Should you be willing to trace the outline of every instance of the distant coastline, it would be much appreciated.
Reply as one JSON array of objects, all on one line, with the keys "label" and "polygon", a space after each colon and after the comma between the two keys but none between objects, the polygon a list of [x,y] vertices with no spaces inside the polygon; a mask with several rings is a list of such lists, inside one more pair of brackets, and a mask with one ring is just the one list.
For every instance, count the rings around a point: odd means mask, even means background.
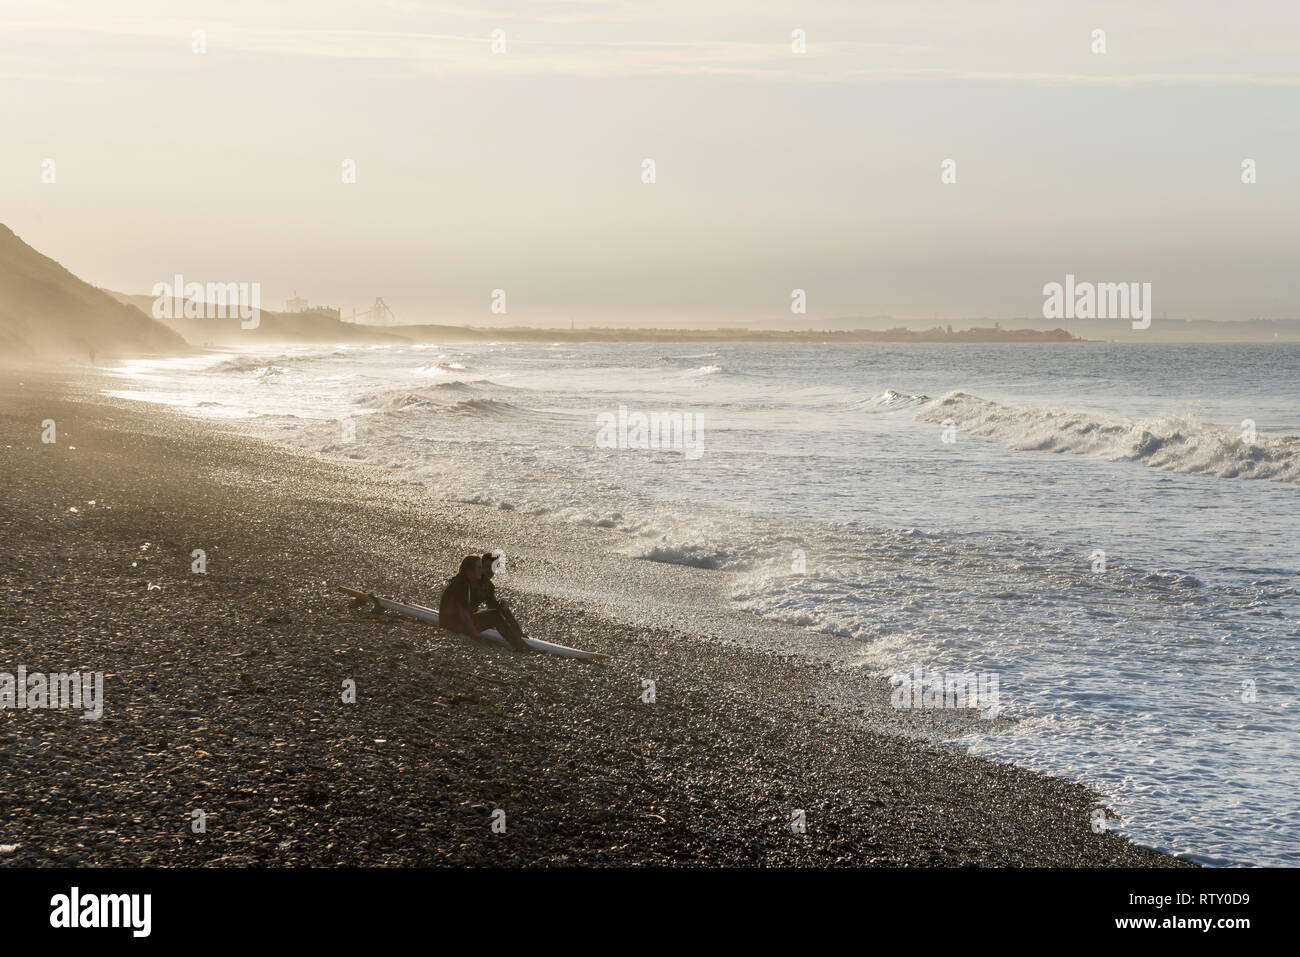
[{"label": "distant coastline", "polygon": [[[919,329],[900,326],[886,329],[777,329],[721,326],[713,329],[592,327],[570,328],[515,326],[494,327],[442,324],[366,324],[346,322],[322,311],[286,313],[263,309],[256,329],[244,329],[236,319],[192,318],[162,318],[159,322],[194,346],[246,345],[260,342],[301,343],[365,342],[375,344],[417,344],[460,341],[465,342],[616,343],[641,342],[723,343],[730,342],[817,344],[884,343],[1080,343],[1090,342],[1065,330],[1009,329],[997,325],[956,330],[951,324]],[[132,296],[106,290],[114,298],[147,314],[152,300],[145,296]]]},{"label": "distant coastline", "polygon": [[[194,349],[296,344],[357,344],[398,346],[450,342],[613,343],[935,344],[1139,342],[1300,341],[1300,320],[1253,320],[1221,322],[1158,319],[1153,329],[1132,330],[1127,322],[1081,320],[1070,323],[1074,331],[1058,328],[1044,329],[1034,320],[965,319],[963,329],[942,321],[895,320],[888,316],[846,317],[798,322],[789,329],[790,319],[757,318],[747,324],[676,328],[603,326],[581,327],[371,323],[343,322],[340,309],[311,308],[305,299],[290,300],[301,307],[284,313],[253,306],[257,319],[246,323],[242,317],[212,318],[177,313],[155,314],[156,297],[115,292],[90,285],[22,241],[7,227],[0,225],[0,352],[20,361],[57,357],[95,360],[96,356],[181,354]],[[204,314],[227,315],[227,311],[203,308]]]},{"label": "distant coastline", "polygon": [[950,326],[923,330],[904,329],[823,331],[815,330],[694,329],[612,328],[557,329],[524,327],[488,328],[445,326],[388,327],[384,330],[406,338],[414,335],[429,335],[428,330],[439,330],[431,338],[531,342],[613,343],[618,342],[701,342],[715,343],[738,342],[808,343],[869,343],[873,342],[914,343],[1089,342],[1062,329],[1046,331],[990,327],[955,330]]}]

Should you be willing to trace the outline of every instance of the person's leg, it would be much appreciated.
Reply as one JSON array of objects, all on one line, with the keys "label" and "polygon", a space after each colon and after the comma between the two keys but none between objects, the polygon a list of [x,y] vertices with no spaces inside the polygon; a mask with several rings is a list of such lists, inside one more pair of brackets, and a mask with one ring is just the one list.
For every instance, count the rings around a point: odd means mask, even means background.
[{"label": "person's leg", "polygon": [[500,608],[499,611],[506,621],[508,621],[512,628],[516,630],[522,637],[525,633],[510,609],[506,608]]},{"label": "person's leg", "polygon": [[509,613],[502,610],[492,610],[491,612],[496,622],[495,627],[511,645],[515,650],[527,652],[534,650],[524,641],[524,634],[518,624]]},{"label": "person's leg", "polygon": [[531,650],[523,639],[522,631],[508,619],[497,610],[486,609],[474,613],[473,618],[476,627],[481,631],[487,629],[494,629],[498,631],[511,647],[518,651],[527,651]]},{"label": "person's leg", "polygon": [[534,650],[525,643],[525,637],[521,627],[507,610],[499,609],[497,615],[500,622],[499,629],[504,637],[515,647],[519,650]]}]

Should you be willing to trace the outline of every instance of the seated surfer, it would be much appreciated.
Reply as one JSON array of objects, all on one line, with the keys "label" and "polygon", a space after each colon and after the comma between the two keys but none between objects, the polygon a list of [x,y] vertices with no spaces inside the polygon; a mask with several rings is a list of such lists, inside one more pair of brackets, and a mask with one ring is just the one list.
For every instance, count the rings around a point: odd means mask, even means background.
[{"label": "seated surfer", "polygon": [[[475,613],[474,587],[481,577],[482,565],[480,555],[469,555],[462,559],[458,573],[450,579],[441,596],[439,604],[439,622],[443,628],[481,639],[481,630],[498,627],[499,622],[489,611]],[[521,637],[510,631],[500,630],[501,634],[511,646],[520,651],[530,650]]]},{"label": "seated surfer", "polygon": [[[505,602],[498,598],[493,580],[497,561],[503,557],[500,552],[487,552],[481,556],[481,576],[472,588],[472,599],[474,606],[474,621],[481,627],[496,628],[514,647],[527,647],[524,643],[524,632]],[[479,605],[485,606],[482,612],[477,610]]]}]

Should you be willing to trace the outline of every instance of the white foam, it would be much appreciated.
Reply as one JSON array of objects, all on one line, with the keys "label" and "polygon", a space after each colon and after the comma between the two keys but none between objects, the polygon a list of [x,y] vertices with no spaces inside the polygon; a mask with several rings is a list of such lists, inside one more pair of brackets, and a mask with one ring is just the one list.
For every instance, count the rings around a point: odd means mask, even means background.
[{"label": "white foam", "polygon": [[1073,453],[1113,461],[1128,461],[1167,471],[1210,475],[1223,478],[1248,478],[1300,483],[1300,437],[1257,433],[1253,442],[1244,441],[1243,429],[1203,424],[1195,415],[1170,415],[1141,420],[1095,413],[1006,405],[961,392],[953,392],[923,407],[916,415],[917,421],[937,424],[952,420],[960,432],[1002,440],[1006,447],[1017,450]]},{"label": "white foam", "polygon": [[[1229,394],[1249,370],[1236,353],[1180,353],[1175,382],[1152,398],[1150,356],[1069,349],[1020,350],[727,348],[726,374],[700,373],[696,357],[656,345],[551,349],[513,343],[494,352],[475,345],[450,354],[483,377],[468,381],[414,369],[448,354],[275,352],[135,364],[125,374],[132,396],[176,403],[194,414],[257,414],[255,433],[300,448],[382,467],[441,502],[467,501],[589,529],[594,547],[680,568],[649,571],[704,582],[743,610],[799,626],[820,653],[891,673],[922,666],[954,671],[997,671],[1007,713],[1033,718],[1009,733],[970,741],[990,755],[1090,783],[1104,793],[1145,843],[1192,848],[1205,860],[1300,864],[1300,813],[1293,800],[1300,715],[1285,705],[1294,698],[1296,596],[1294,488],[1275,482],[1195,481],[1124,463],[1230,476],[1244,453],[1230,429],[1158,415],[1166,396],[1209,395],[1209,417],[1230,422],[1240,412],[1275,424],[1297,420],[1287,358],[1270,352],[1280,371]],[[619,406],[703,412],[711,438],[698,461],[671,451],[624,451],[596,448],[596,413]],[[948,418],[1012,446],[1069,451],[1069,456],[1023,456],[974,438],[945,445],[931,424]],[[1020,391],[1023,405],[1001,405],[961,392],[930,401],[957,382]],[[1285,472],[1287,441],[1268,431],[1246,459]],[[1068,383],[1047,394],[1023,384],[1036,362],[1049,355]],[[1069,407],[1081,387],[1089,399],[1132,413],[1053,412],[1052,401]],[[1260,704],[1247,711],[1236,696],[1242,677],[1260,682]],[[622,577],[581,585],[618,606]],[[1097,548],[1108,556],[1105,575],[1090,570]],[[261,380],[253,373],[270,365],[292,373]],[[1283,830],[1280,839],[1259,825],[1267,819]],[[338,419],[354,419],[355,437]],[[1225,792],[1242,803],[1222,807]]]}]

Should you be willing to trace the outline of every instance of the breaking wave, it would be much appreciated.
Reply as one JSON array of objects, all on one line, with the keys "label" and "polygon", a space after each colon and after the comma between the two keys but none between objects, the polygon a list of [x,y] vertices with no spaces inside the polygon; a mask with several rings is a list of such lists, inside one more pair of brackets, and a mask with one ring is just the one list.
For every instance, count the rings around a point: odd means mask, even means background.
[{"label": "breaking wave", "polygon": [[[446,415],[507,418],[542,417],[548,414],[509,401],[481,396],[477,383],[468,383],[457,380],[413,389],[397,390],[362,394],[353,399],[353,405],[359,408],[385,413],[399,413],[420,411]],[[483,384],[493,385],[485,380],[480,380]]]},{"label": "breaking wave", "polygon": [[1169,415],[1143,420],[1086,412],[1006,405],[962,392],[953,392],[921,408],[915,420],[934,424],[951,420],[961,432],[1002,440],[1008,449],[1068,453],[1115,461],[1133,462],[1161,470],[1228,478],[1261,479],[1300,484],[1300,436],[1258,434],[1248,443],[1242,429],[1204,424],[1194,416]]},{"label": "breaking wave", "polygon": [[466,371],[466,366],[462,363],[454,361],[434,361],[421,365],[415,369],[416,374],[429,375],[437,375],[446,374],[452,372]]},{"label": "breaking wave", "polygon": [[249,373],[262,377],[273,375],[283,374],[289,370],[285,366],[292,361],[292,356],[279,356],[269,360],[266,356],[250,355],[230,358],[213,365],[209,371],[213,372],[234,374]]},{"label": "breaking wave", "polygon": [[715,570],[724,567],[729,557],[727,553],[719,548],[696,543],[682,545],[665,542],[659,542],[643,550],[637,557],[645,560],[659,563],[684,565],[697,568]]},{"label": "breaking wave", "polygon": [[687,360],[709,358],[715,358],[720,354],[716,352],[707,352],[683,355],[670,355],[658,357],[660,362],[670,362],[682,360]]},{"label": "breaking wave", "polygon": [[515,418],[539,416],[544,413],[505,401],[485,398],[463,399],[444,408],[445,413],[469,416],[483,416],[501,418]]},{"label": "breaking wave", "polygon": [[889,412],[918,407],[930,401],[930,397],[924,394],[915,394],[903,393],[890,389],[882,393],[855,401],[851,407],[856,410]]}]

